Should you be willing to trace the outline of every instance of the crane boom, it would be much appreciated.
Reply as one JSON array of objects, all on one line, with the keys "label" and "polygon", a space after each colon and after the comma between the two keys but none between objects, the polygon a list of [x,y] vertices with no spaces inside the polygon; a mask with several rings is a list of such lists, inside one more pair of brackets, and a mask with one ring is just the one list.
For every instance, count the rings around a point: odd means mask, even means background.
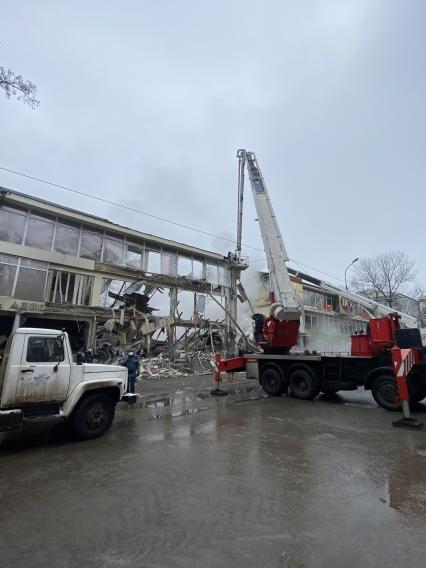
[{"label": "crane boom", "polygon": [[280,303],[284,308],[278,319],[290,321],[300,319],[300,308],[291,282],[286,263],[289,259],[263,177],[254,152],[241,149],[237,154],[239,161],[239,185],[238,218],[237,251],[241,251],[241,227],[244,181],[244,166],[247,166],[250,181],[262,239],[266,255],[271,287],[275,301]]}]

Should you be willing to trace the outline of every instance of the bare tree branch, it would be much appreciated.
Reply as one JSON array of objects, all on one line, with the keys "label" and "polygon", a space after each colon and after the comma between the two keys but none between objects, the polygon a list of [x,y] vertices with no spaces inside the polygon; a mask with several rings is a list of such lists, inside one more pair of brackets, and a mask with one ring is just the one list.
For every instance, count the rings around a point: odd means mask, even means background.
[{"label": "bare tree branch", "polygon": [[29,81],[25,81],[20,75],[16,75],[11,69],[7,69],[1,66],[0,67],[0,87],[5,91],[6,97],[16,96],[17,100],[21,100],[33,109],[37,107],[40,101],[36,99],[37,89],[35,85]]},{"label": "bare tree branch", "polygon": [[371,258],[362,258],[356,266],[354,276],[351,281],[351,286],[358,292],[366,296],[371,297],[377,300],[381,299],[386,301],[390,307],[396,307],[396,300],[400,294],[406,291],[407,285],[413,282],[417,274],[414,263],[406,254],[401,251],[391,251]]}]

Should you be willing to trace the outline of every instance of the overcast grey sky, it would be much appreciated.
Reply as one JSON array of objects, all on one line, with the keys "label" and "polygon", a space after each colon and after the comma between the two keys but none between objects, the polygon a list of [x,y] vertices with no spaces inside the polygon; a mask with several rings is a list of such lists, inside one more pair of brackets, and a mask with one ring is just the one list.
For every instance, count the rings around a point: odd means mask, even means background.
[{"label": "overcast grey sky", "polygon": [[[3,0],[1,5],[0,62],[37,84],[41,104],[36,111],[0,93],[0,165],[86,191],[232,238],[236,230],[237,148],[244,147],[257,153],[290,257],[342,279],[346,265],[356,256],[369,256],[392,249],[401,249],[416,261],[421,282],[426,285],[425,247],[426,117],[426,2],[419,0],[204,1],[200,0],[110,2]],[[0,171],[0,185],[75,207],[144,231],[225,253],[227,246],[223,242],[36,183]],[[243,241],[261,247],[251,195],[247,193]],[[249,250],[248,255],[263,269],[262,254]]]}]

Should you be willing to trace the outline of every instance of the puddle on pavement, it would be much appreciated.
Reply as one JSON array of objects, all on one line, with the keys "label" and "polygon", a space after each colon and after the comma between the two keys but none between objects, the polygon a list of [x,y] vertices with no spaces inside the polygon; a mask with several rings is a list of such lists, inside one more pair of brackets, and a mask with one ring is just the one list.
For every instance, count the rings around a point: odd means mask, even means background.
[{"label": "puddle on pavement", "polygon": [[205,392],[194,394],[187,391],[179,390],[172,394],[161,394],[154,397],[149,395],[140,397],[136,406],[147,410],[148,414],[151,419],[160,419],[164,417],[170,418],[193,415],[210,409],[218,406],[229,405],[256,400],[263,397],[262,396],[258,385],[248,385],[250,386],[226,389],[228,396],[220,399],[211,396],[210,392]]}]

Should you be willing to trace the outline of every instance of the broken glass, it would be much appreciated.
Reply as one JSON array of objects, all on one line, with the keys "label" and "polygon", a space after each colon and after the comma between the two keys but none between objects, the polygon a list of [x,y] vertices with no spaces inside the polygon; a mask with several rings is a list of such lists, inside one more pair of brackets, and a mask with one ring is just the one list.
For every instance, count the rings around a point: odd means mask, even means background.
[{"label": "broken glass", "polygon": [[126,258],[125,262],[126,266],[140,270],[144,269],[142,266],[143,248],[141,245],[131,243],[127,243],[126,252]]},{"label": "broken glass", "polygon": [[108,236],[104,238],[103,263],[109,263],[115,265],[122,265],[124,260],[124,239],[118,239]]},{"label": "broken glass", "polygon": [[101,257],[102,247],[102,234],[95,231],[91,231],[87,229],[83,229],[81,239],[80,253],[80,257],[91,259],[99,261]]},{"label": "broken glass", "polygon": [[204,276],[204,265],[202,261],[196,260],[194,258],[193,263],[193,278],[199,280],[203,278]]},{"label": "broken glass", "polygon": [[179,276],[183,276],[192,277],[192,259],[187,257],[179,256],[178,267],[178,274]]}]

